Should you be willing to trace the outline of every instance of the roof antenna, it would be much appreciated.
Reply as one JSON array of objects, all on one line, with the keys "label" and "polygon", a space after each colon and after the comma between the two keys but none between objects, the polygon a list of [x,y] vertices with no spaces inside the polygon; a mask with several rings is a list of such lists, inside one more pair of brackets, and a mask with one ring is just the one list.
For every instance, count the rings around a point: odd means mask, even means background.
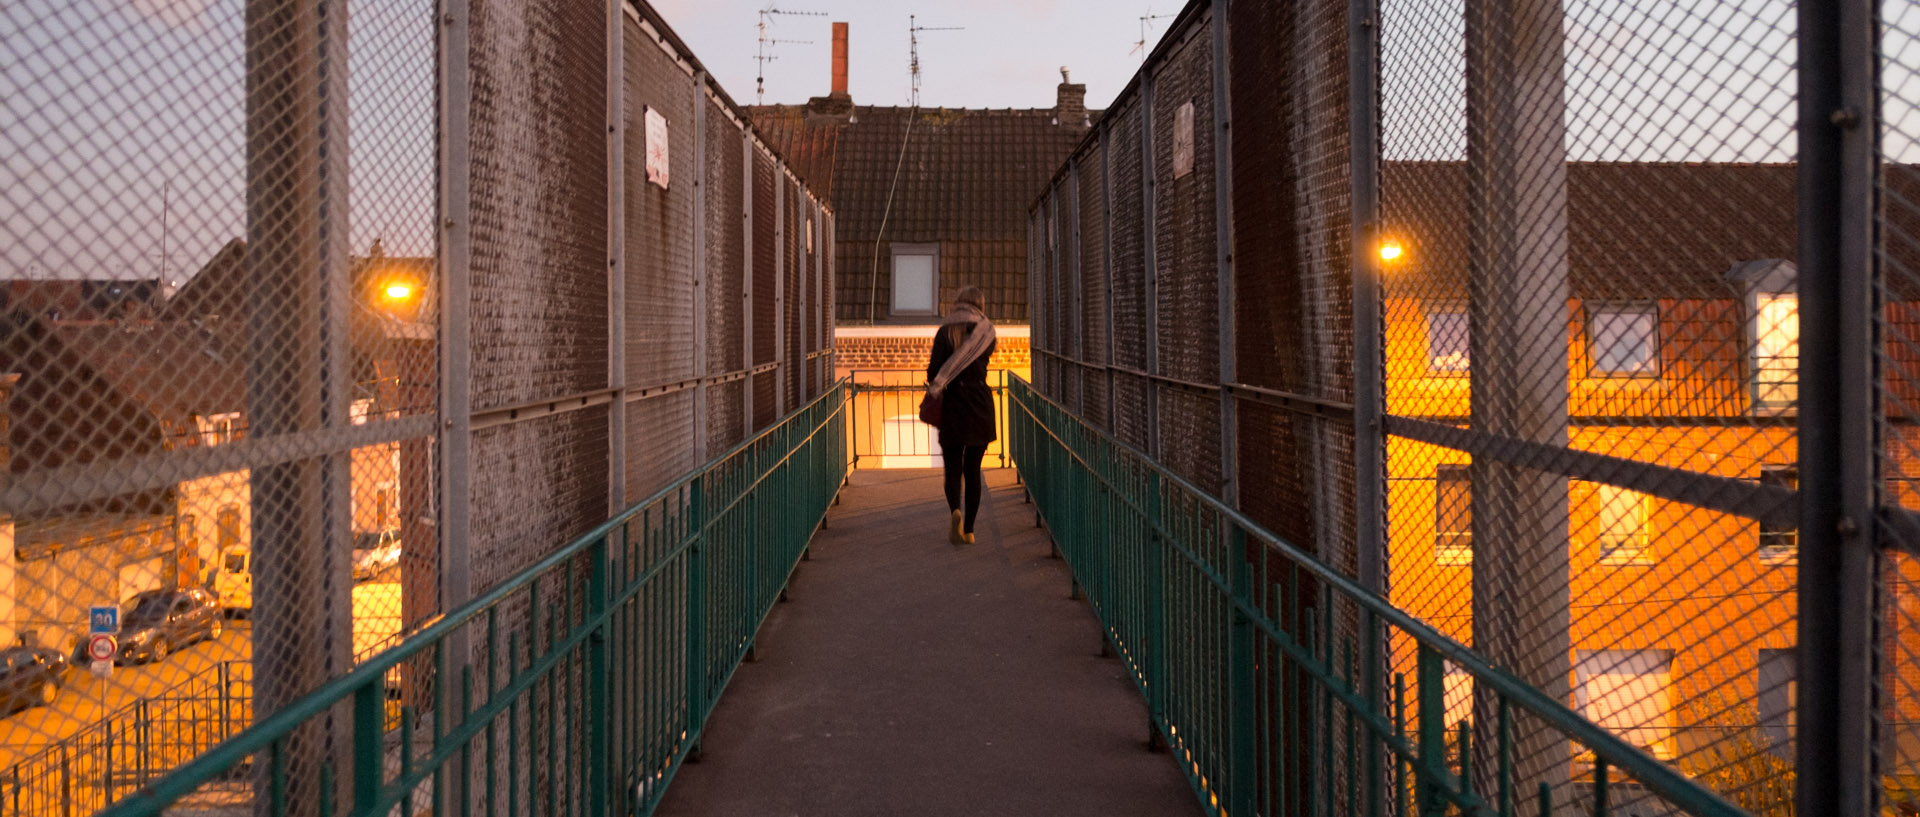
[{"label": "roof antenna", "polygon": [[773,18],[780,16],[826,17],[829,13],[803,10],[790,10],[778,8],[773,2],[759,12],[758,33],[758,42],[755,60],[758,64],[756,79],[756,104],[764,104],[764,69],[766,63],[778,58],[769,52],[769,47],[781,44],[813,44],[813,41],[775,39],[768,36],[768,28],[771,21],[777,23]]},{"label": "roof antenna", "polygon": [[910,64],[911,86],[911,106],[917,108],[919,104],[919,95],[921,84],[921,77],[920,64],[917,51],[917,34],[922,31],[953,31],[964,30],[964,27],[928,27],[918,26],[914,15],[910,15]]},{"label": "roof antenna", "polygon": [[1147,37],[1153,20],[1168,18],[1176,16],[1175,14],[1154,14],[1149,6],[1146,14],[1139,18],[1141,35],[1134,48],[1129,54],[1140,53],[1143,64],[1148,54],[1148,42]]}]

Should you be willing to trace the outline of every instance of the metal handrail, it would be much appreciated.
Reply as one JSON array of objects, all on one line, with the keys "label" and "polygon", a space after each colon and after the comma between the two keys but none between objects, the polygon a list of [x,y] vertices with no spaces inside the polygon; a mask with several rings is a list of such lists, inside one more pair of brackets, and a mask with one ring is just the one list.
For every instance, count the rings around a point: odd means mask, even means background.
[{"label": "metal handrail", "polygon": [[[848,381],[843,378],[818,398],[458,608],[428,622],[398,643],[269,715],[138,793],[100,812],[111,817],[159,815],[166,807],[251,758],[267,767],[255,780],[279,813],[289,795],[289,739],[301,726],[346,704],[352,711],[351,770],[320,769],[320,812],[329,814],[338,775],[352,798],[349,815],[383,814],[430,783],[439,799],[458,772],[458,792],[477,793],[470,762],[448,767],[455,758],[486,752],[485,791],[490,806],[496,796],[495,733],[534,722],[534,689],[546,687],[550,714],[556,684],[569,683],[579,721],[565,728],[589,733],[572,739],[593,747],[582,767],[565,771],[585,790],[566,795],[602,805],[621,788],[637,813],[650,813],[681,763],[698,749],[705,718],[739,664],[845,479]],[[678,678],[659,677],[653,666],[616,678],[614,670],[634,665],[646,641],[635,605],[670,568],[678,568],[686,626],[671,634],[684,649]],[[382,716],[386,673],[429,660],[439,668],[428,713],[433,737],[426,754],[414,758],[415,708],[405,706],[397,731]],[[488,656],[500,656],[501,605],[524,597],[529,620],[506,637],[507,678],[497,684],[493,657],[477,679],[470,665],[455,679],[445,647],[462,628],[482,627]],[[744,569],[753,579],[749,605],[705,593],[706,570]],[[664,745],[664,756],[651,768],[628,762],[627,777],[651,775],[642,785],[615,787],[612,755],[640,759]],[[611,699],[613,682],[650,696],[671,685],[683,696],[642,714],[639,700]],[[617,706],[629,720],[660,715],[671,731],[643,734],[632,724],[607,722]],[[554,677],[554,669],[578,660],[588,665],[578,679]],[[559,580],[562,597],[541,605],[540,587]],[[572,567],[585,567],[592,577],[582,589]],[[615,561],[617,547],[644,567]],[[518,773],[510,773],[508,797],[517,797]],[[481,682],[484,700],[475,706],[473,687]],[[720,586],[715,595],[742,592],[740,587]],[[647,528],[636,540],[628,529],[637,523]],[[526,749],[510,738],[502,752]],[[705,507],[712,494],[722,494],[713,509]],[[585,611],[574,609],[575,591]],[[611,745],[617,730],[625,743]]]},{"label": "metal handrail", "polygon": [[[1311,679],[1309,715],[1326,706],[1325,718],[1311,722],[1332,730],[1334,702],[1348,722],[1346,780],[1357,790],[1341,795],[1370,804],[1367,813],[1385,813],[1389,795],[1400,813],[1439,814],[1454,806],[1466,813],[1514,814],[1510,727],[1517,709],[1592,753],[1595,810],[1606,813],[1609,768],[1623,770],[1639,784],[1686,813],[1719,816],[1745,813],[1717,794],[1427,625],[1163,466],[1149,455],[1093,427],[1016,377],[1009,390],[1012,455],[1037,513],[1073,570],[1077,591],[1084,589],[1113,645],[1120,649],[1148,703],[1156,737],[1189,752],[1183,765],[1204,803],[1230,814],[1253,814],[1288,794],[1255,770],[1255,734],[1274,740],[1250,691],[1295,669]],[[1498,699],[1497,791],[1476,791],[1465,725],[1445,723],[1443,662],[1451,662]],[[1207,624],[1229,624],[1227,630],[1198,636],[1230,642],[1227,701],[1186,701],[1218,692],[1175,687],[1167,654],[1170,631],[1205,630]],[[1417,726],[1409,732],[1404,678],[1388,689],[1382,673],[1381,627],[1412,643],[1416,656]],[[1283,558],[1293,591],[1302,577],[1321,588],[1320,616],[1299,607],[1299,599],[1264,596],[1273,577],[1255,578],[1252,553]],[[1191,578],[1182,587],[1201,587],[1212,596],[1198,603],[1220,616],[1188,622],[1167,598],[1167,571],[1185,567]],[[1308,754],[1306,790],[1336,781],[1331,736],[1319,744],[1286,747]],[[1351,639],[1336,656],[1330,609],[1335,593],[1357,616],[1361,656],[1356,660]],[[1214,724],[1171,717],[1168,711],[1207,704],[1233,710]],[[1254,633],[1267,641],[1268,666],[1256,667]],[[1550,813],[1551,795],[1541,783],[1541,813]],[[1378,785],[1359,792],[1357,774]],[[1364,741],[1367,759],[1358,759],[1354,741]],[[1225,760],[1207,750],[1230,745]],[[1275,602],[1293,607],[1276,617]],[[1388,772],[1395,778],[1390,788],[1379,778]],[[1211,724],[1229,734],[1206,734]]]}]

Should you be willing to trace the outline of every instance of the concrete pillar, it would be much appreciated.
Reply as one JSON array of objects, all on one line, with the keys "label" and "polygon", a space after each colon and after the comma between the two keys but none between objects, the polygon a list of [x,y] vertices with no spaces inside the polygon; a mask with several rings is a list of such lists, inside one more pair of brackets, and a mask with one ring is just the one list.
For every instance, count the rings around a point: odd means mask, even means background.
[{"label": "concrete pillar", "polygon": [[[347,9],[344,0],[248,0],[245,13],[247,222],[248,436],[264,445],[282,435],[310,434],[348,424],[347,307]],[[251,470],[255,717],[263,718],[346,670],[350,662],[350,600],[346,559],[350,544],[349,456],[343,452],[260,467]],[[317,814],[323,766],[334,764],[335,802],[345,802],[345,729],[325,715],[308,720],[290,734],[282,757],[288,808],[295,815]],[[256,813],[267,817],[272,769],[258,765]]]},{"label": "concrete pillar", "polygon": [[[1563,15],[1560,0],[1475,0],[1466,6],[1468,121],[1467,163],[1470,225],[1470,305],[1472,424],[1486,433],[1559,447],[1567,443],[1568,381],[1568,309]],[[1474,646],[1490,659],[1555,699],[1570,703],[1568,495],[1565,477],[1483,457],[1471,463],[1473,526],[1472,622]],[[1513,727],[1514,792],[1533,792],[1542,781],[1567,798],[1570,750],[1564,737],[1529,718],[1520,718]],[[1488,775],[1495,769],[1497,704],[1488,690],[1478,690],[1475,703],[1475,768]]]}]

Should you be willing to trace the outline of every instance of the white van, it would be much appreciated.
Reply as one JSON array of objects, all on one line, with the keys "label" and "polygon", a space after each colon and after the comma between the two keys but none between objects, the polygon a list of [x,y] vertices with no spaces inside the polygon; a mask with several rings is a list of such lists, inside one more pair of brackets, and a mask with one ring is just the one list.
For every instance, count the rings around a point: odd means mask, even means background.
[{"label": "white van", "polygon": [[245,546],[229,547],[221,556],[214,578],[214,590],[223,609],[230,613],[249,614],[252,606],[252,582],[250,549]]}]

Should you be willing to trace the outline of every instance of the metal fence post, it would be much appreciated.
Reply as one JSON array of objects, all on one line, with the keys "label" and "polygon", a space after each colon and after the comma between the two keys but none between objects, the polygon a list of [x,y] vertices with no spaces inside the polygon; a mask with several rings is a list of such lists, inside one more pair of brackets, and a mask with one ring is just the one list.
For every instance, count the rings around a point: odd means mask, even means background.
[{"label": "metal fence post", "polygon": [[[1213,0],[1211,14],[1213,60],[1212,78],[1215,204],[1216,260],[1219,319],[1218,345],[1219,383],[1223,385],[1238,382],[1236,338],[1237,318],[1233,263],[1233,244],[1230,80],[1228,65],[1227,0]],[[1219,390],[1221,443],[1220,448],[1221,497],[1236,507],[1239,501],[1237,409],[1232,391],[1224,387]]]},{"label": "metal fence post", "polygon": [[607,384],[613,395],[608,407],[608,515],[619,512],[628,502],[627,469],[628,450],[627,429],[627,269],[625,240],[625,101],[623,68],[624,0],[605,0],[606,38],[605,78],[606,87],[605,134],[606,159],[604,180],[607,209],[607,288]]},{"label": "metal fence post", "polygon": [[1877,140],[1877,49],[1875,4],[1864,0],[1798,3],[1799,42],[1798,179],[1800,394],[1814,397],[1798,401],[1801,502],[1798,578],[1797,812],[1803,814],[1864,817],[1878,813],[1879,785],[1875,747],[1878,541],[1875,518],[1878,424],[1875,381],[1878,263],[1874,253]]}]

